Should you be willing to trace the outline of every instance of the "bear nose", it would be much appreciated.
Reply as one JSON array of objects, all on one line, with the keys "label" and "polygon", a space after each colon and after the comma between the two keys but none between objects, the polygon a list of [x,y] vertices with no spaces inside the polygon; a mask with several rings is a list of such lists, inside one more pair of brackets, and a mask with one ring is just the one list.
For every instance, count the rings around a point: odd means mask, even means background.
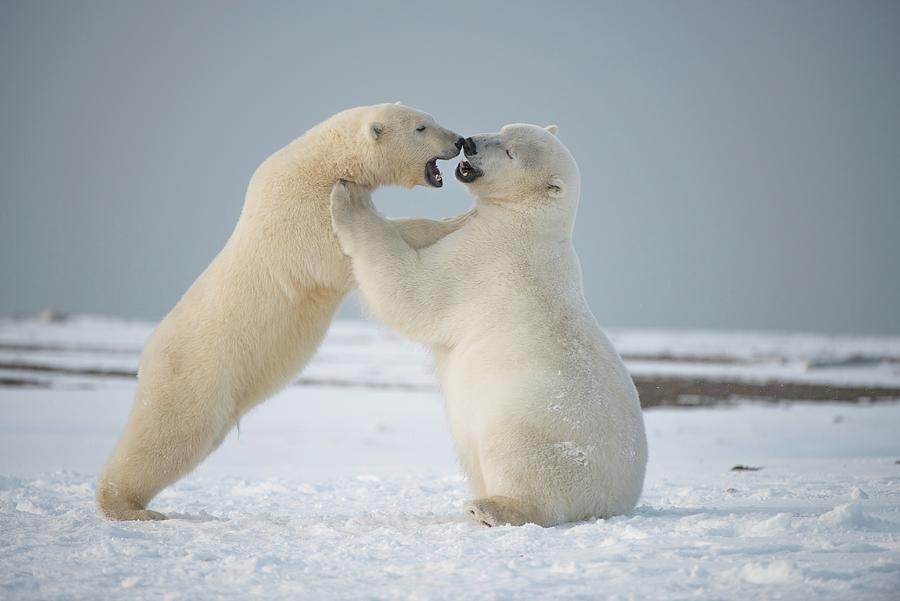
[{"label": "bear nose", "polygon": [[463,137],[460,137],[456,140],[455,145],[457,151],[461,150],[464,145],[465,141]]},{"label": "bear nose", "polygon": [[475,141],[470,137],[463,139],[463,148],[464,154],[468,156],[477,154],[477,151]]}]

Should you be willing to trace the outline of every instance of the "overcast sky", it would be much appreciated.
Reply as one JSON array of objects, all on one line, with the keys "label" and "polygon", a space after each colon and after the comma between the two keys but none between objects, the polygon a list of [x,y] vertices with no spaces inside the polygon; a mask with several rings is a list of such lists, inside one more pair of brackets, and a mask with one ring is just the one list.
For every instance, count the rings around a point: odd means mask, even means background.
[{"label": "overcast sky", "polygon": [[[900,2],[466,2],[16,2],[0,1],[0,315],[47,309],[158,319],[163,316],[224,244],[239,215],[247,182],[260,161],[314,124],[347,107],[396,100],[432,113],[441,124],[465,134],[497,130],[507,122],[558,123],[561,138],[578,160],[584,182],[575,241],[581,259],[589,304],[602,325],[778,329],[899,334],[900,325]],[[470,202],[462,185],[449,177],[443,190],[381,190],[375,201],[390,216],[442,216],[464,211]],[[341,314],[356,315],[351,302]]]}]

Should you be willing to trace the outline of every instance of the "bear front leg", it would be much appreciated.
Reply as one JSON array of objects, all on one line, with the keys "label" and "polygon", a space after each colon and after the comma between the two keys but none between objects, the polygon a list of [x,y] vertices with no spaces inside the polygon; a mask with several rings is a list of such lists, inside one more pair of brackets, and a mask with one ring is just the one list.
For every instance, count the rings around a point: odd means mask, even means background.
[{"label": "bear front leg", "polygon": [[446,236],[456,231],[463,226],[474,213],[474,211],[470,211],[464,214],[439,220],[421,219],[391,219],[390,221],[395,227],[402,238],[410,247],[417,250],[431,246]]},{"label": "bear front leg", "polygon": [[442,327],[452,284],[441,277],[445,270],[434,257],[427,259],[405,241],[395,225],[382,217],[374,210],[368,191],[350,182],[340,181],[334,187],[331,195],[332,223],[343,252],[351,258],[355,280],[368,306],[377,317],[403,335],[426,344],[445,343],[452,332]]},{"label": "bear front leg", "polygon": [[[364,224],[374,216],[379,221],[385,221],[378,214],[371,200],[371,193],[353,182],[341,180],[333,187],[331,199],[333,226],[341,241],[342,250],[350,256],[349,247],[352,243],[353,235],[352,230],[356,227]],[[416,250],[431,246],[441,239],[461,228],[474,213],[474,210],[463,214],[438,220],[415,218],[385,220],[394,227],[401,238],[411,248]],[[344,239],[340,238],[340,231],[344,231]]]},{"label": "bear front leg", "polygon": [[333,187],[331,195],[331,204],[332,224],[339,241],[342,251],[348,256],[353,256],[357,240],[364,235],[367,223],[372,223],[373,219],[382,220],[375,211],[370,192],[357,184],[346,180],[339,180]]}]

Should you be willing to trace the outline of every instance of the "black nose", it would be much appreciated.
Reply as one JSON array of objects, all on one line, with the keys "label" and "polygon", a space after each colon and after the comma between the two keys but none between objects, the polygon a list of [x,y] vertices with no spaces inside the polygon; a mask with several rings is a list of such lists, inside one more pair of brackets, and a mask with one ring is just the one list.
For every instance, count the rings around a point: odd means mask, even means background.
[{"label": "black nose", "polygon": [[460,137],[456,140],[455,145],[456,149],[459,150],[464,146],[465,141],[463,137]]},{"label": "black nose", "polygon": [[474,141],[471,137],[463,139],[463,148],[464,154],[468,156],[477,154],[476,145]]}]

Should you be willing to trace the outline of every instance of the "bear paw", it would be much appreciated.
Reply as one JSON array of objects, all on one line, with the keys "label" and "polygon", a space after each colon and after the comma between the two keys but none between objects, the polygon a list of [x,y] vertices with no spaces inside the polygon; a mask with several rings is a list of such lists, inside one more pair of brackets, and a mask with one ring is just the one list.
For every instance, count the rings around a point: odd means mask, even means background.
[{"label": "bear paw", "polygon": [[144,509],[105,509],[101,512],[109,519],[115,521],[152,521],[165,520],[168,518],[163,514],[152,510]]},{"label": "bear paw", "polygon": [[497,496],[468,502],[464,507],[466,513],[468,517],[484,526],[493,527],[504,525],[519,526],[529,522],[536,523],[538,520],[530,519],[516,501],[508,497],[501,497]]},{"label": "bear paw", "polygon": [[348,217],[361,211],[371,210],[374,208],[372,203],[370,191],[356,183],[341,178],[333,187],[331,194],[331,207],[333,219],[336,221],[343,218]]},{"label": "bear paw", "polygon": [[481,502],[477,501],[470,501],[464,506],[464,510],[469,518],[487,527],[494,527],[498,525],[498,522],[495,516],[488,511],[484,511],[480,506]]}]

